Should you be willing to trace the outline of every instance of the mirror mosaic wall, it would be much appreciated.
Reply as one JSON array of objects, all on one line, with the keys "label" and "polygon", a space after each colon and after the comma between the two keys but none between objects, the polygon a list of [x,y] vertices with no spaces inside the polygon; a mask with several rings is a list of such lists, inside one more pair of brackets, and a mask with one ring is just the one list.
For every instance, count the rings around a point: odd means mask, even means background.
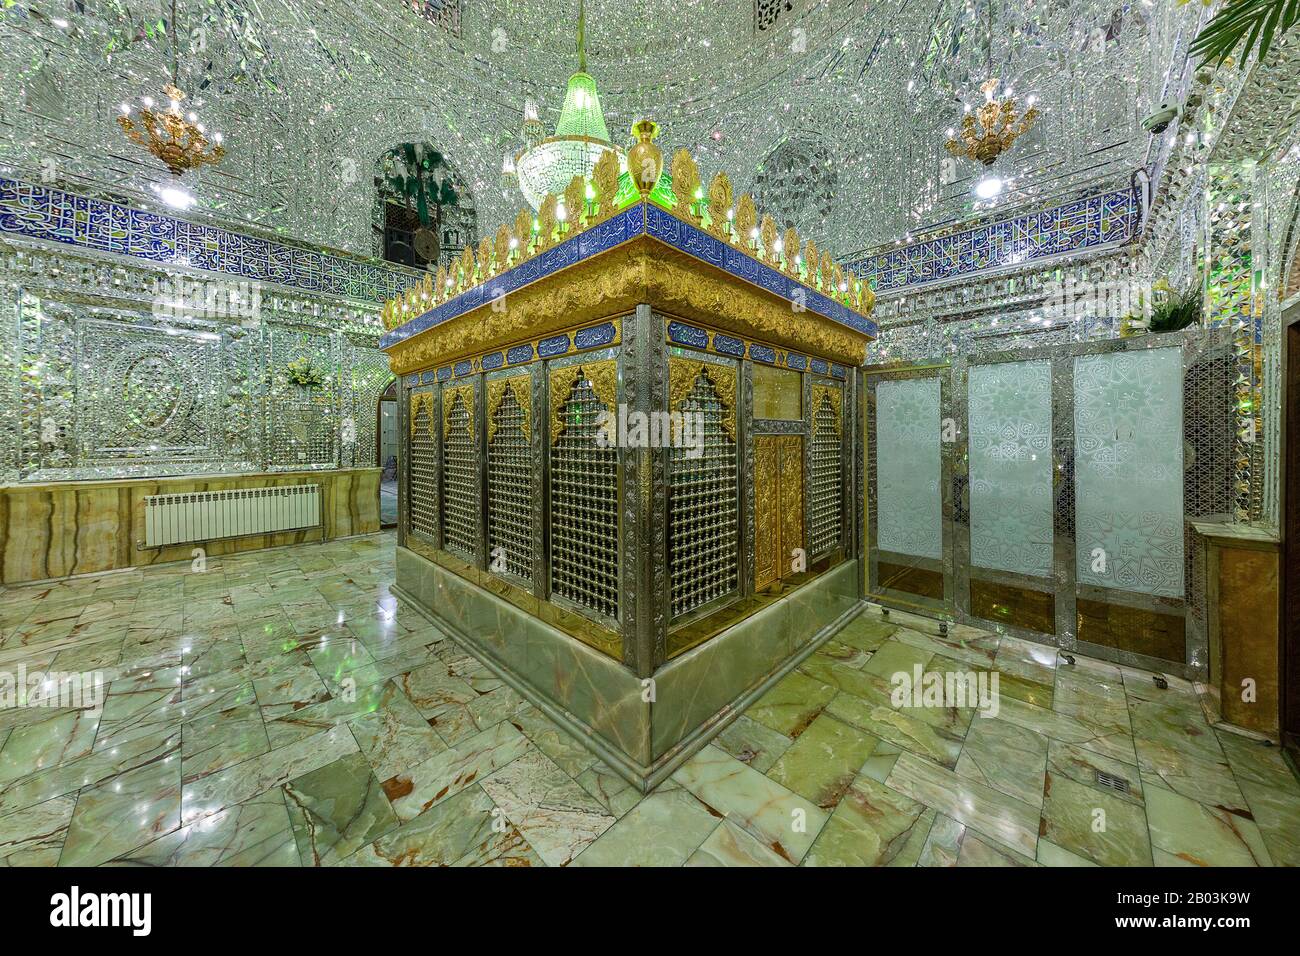
[{"label": "mirror mosaic wall", "polygon": [[[0,350],[15,358],[0,371],[0,389],[7,398],[0,438],[0,479],[29,481],[324,469],[373,466],[378,397],[392,379],[385,357],[375,349],[378,329],[370,307],[222,278],[3,246],[0,273],[9,280],[0,303]],[[288,366],[304,361],[320,382],[307,387],[290,382]]]}]

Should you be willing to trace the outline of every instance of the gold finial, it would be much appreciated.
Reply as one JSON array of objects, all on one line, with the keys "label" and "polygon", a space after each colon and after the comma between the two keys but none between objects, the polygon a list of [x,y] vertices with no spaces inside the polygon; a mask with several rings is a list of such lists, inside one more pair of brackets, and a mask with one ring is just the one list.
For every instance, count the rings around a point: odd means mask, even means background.
[{"label": "gold finial", "polygon": [[861,302],[859,311],[865,316],[869,316],[873,311],[876,300],[876,296],[872,287],[864,279],[861,289]]},{"label": "gold finial", "polygon": [[527,209],[521,209],[515,218],[513,236],[517,244],[518,261],[522,262],[529,257],[532,236],[533,216]]},{"label": "gold finial", "polygon": [[464,248],[460,260],[460,273],[457,291],[464,291],[474,285],[475,262],[473,249],[472,245],[467,244]]},{"label": "gold finial", "polygon": [[497,273],[505,271],[508,266],[509,256],[510,229],[503,223],[496,232],[494,245],[495,263],[495,269]]},{"label": "gold finial", "polygon": [[640,119],[632,128],[633,135],[637,137],[637,141],[630,150],[628,156],[628,168],[643,200],[647,198],[658,182],[663,170],[663,153],[652,141],[658,135],[659,129],[658,125],[649,119]]},{"label": "gold finial", "polygon": [[435,303],[443,301],[448,297],[448,273],[445,265],[440,264],[436,271],[434,285],[434,299]]},{"label": "gold finial", "polygon": [[817,276],[819,264],[819,253],[814,240],[810,239],[806,243],[803,255],[803,264],[805,268],[805,274],[803,278],[804,283],[813,288],[817,288]]},{"label": "gold finial", "polygon": [[832,257],[828,251],[824,250],[821,253],[820,289],[825,292],[833,291],[833,269],[834,265]]},{"label": "gold finial", "polygon": [[698,167],[687,149],[681,148],[675,154],[672,163],[671,171],[673,191],[677,201],[677,212],[682,213],[690,222],[698,222],[699,218],[695,211],[695,205],[699,197],[699,176]]},{"label": "gold finial", "polygon": [[547,194],[542,203],[538,216],[539,223],[538,250],[548,248],[553,240],[557,219],[557,197],[553,194]]},{"label": "gold finial", "polygon": [[794,226],[788,226],[785,231],[783,241],[784,271],[788,275],[798,279],[798,268],[796,260],[801,247],[800,237]]},{"label": "gold finial", "polygon": [[433,306],[434,300],[433,273],[426,271],[421,282],[421,295],[422,303],[426,309]]},{"label": "gold finial", "polygon": [[756,208],[752,197],[748,192],[741,196],[736,205],[735,223],[736,233],[732,240],[741,248],[747,250],[753,249],[754,240],[753,233],[757,219]]},{"label": "gold finial", "polygon": [[596,164],[593,171],[594,187],[597,194],[598,209],[596,215],[597,221],[602,221],[612,216],[615,210],[615,200],[618,191],[619,165],[616,155],[611,151],[605,150]]},{"label": "gold finial", "polygon": [[731,182],[725,172],[719,171],[713,178],[709,187],[709,208],[710,220],[709,229],[715,236],[726,239],[728,233],[729,223],[727,215],[732,206],[733,200],[733,190]]},{"label": "gold finial", "polygon": [[576,174],[564,191],[564,198],[566,210],[568,233],[582,230],[582,222],[586,207],[586,183],[582,176]]},{"label": "gold finial", "polygon": [[485,280],[493,274],[492,261],[492,256],[493,242],[491,237],[485,235],[480,241],[478,248],[478,260],[480,272],[480,279]]},{"label": "gold finial", "polygon": [[776,246],[777,238],[777,227],[775,221],[769,214],[765,213],[762,217],[760,229],[763,251],[762,259],[770,265],[778,265]]}]

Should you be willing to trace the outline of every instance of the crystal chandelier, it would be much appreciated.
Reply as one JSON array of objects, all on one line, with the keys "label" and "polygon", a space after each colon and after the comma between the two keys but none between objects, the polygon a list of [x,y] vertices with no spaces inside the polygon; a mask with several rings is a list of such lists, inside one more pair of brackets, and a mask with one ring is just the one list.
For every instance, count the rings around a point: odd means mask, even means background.
[{"label": "crystal chandelier", "polygon": [[534,210],[539,210],[547,194],[561,194],[575,176],[588,177],[604,153],[612,153],[618,158],[620,174],[626,170],[626,156],[623,150],[611,142],[604,118],[595,81],[586,71],[585,42],[585,3],[580,3],[577,38],[579,69],[569,78],[565,97],[554,135],[547,137],[536,106],[531,102],[526,105],[523,126],[524,150],[514,157],[507,157],[503,164],[503,173],[516,176],[520,190]]},{"label": "crystal chandelier", "polygon": [[176,2],[172,0],[168,31],[171,36],[171,69],[172,81],[162,89],[169,106],[161,109],[151,96],[142,96],[137,116],[128,103],[121,104],[117,122],[131,141],[145,149],[160,161],[177,177],[202,165],[219,163],[225,154],[221,133],[213,133],[210,140],[205,128],[194,111],[185,111],[181,104],[187,95],[179,88],[177,76],[176,33]]},{"label": "crystal chandelier", "polygon": [[1021,136],[1033,127],[1039,115],[1033,95],[1026,100],[1027,109],[1022,113],[1020,104],[1009,89],[1003,97],[996,97],[1000,79],[990,78],[981,86],[986,100],[976,108],[968,104],[959,131],[951,132],[945,146],[950,153],[978,161],[988,167]]}]

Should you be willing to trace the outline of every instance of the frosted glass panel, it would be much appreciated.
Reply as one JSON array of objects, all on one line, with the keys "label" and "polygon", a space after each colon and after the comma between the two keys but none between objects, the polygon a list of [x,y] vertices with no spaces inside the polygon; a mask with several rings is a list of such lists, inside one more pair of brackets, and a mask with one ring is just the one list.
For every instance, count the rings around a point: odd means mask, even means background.
[{"label": "frosted glass panel", "polygon": [[877,545],[879,549],[919,557],[938,559],[942,557],[942,509],[940,492],[941,470],[939,405],[941,384],[937,378],[931,378],[879,382],[876,389]]},{"label": "frosted glass panel", "polygon": [[1179,598],[1184,592],[1182,392],[1182,363],[1180,350],[1172,348],[1078,357],[1074,365],[1077,578],[1082,583]]},{"label": "frosted glass panel", "polygon": [[979,567],[1042,577],[1051,576],[1053,561],[1053,498],[1051,448],[1051,366],[1047,360],[970,366],[969,375],[970,521],[972,564]]}]

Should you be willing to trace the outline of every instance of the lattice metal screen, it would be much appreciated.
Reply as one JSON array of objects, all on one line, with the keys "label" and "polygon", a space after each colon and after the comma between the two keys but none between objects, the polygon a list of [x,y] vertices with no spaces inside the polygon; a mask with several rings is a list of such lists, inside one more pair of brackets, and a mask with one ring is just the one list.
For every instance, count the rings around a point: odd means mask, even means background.
[{"label": "lattice metal screen", "polygon": [[503,384],[500,403],[492,414],[489,424],[488,461],[488,524],[489,568],[494,571],[504,571],[526,580],[531,580],[533,491],[531,455],[526,410],[517,398],[514,389]]},{"label": "lattice metal screen", "polygon": [[617,448],[597,445],[597,416],[606,408],[597,396],[590,379],[581,375],[574,383],[559,410],[560,434],[552,439],[550,489],[552,592],[609,618],[618,617],[618,561]]},{"label": "lattice metal screen", "polygon": [[426,538],[431,542],[435,540],[437,525],[437,506],[438,498],[436,469],[437,447],[435,440],[435,405],[433,392],[422,392],[411,395],[410,418],[411,440],[408,466],[409,471],[407,511],[409,518],[409,531]]},{"label": "lattice metal screen", "polygon": [[443,401],[452,403],[444,412],[442,513],[444,547],[473,559],[477,551],[480,508],[477,494],[475,441],[470,408],[466,401],[472,402],[472,392],[466,390],[446,391]]},{"label": "lattice metal screen", "polygon": [[810,449],[810,483],[808,501],[810,517],[811,555],[820,555],[839,545],[842,525],[842,474],[841,397],[839,391],[826,388],[813,391],[816,399],[813,409],[813,431]]},{"label": "lattice metal screen", "polygon": [[669,520],[668,541],[672,616],[677,617],[736,591],[738,581],[737,444],[723,423],[729,411],[719,397],[713,384],[701,371],[678,411],[703,425],[700,433],[684,426],[682,434],[697,440],[690,446],[678,441],[669,450]]}]

